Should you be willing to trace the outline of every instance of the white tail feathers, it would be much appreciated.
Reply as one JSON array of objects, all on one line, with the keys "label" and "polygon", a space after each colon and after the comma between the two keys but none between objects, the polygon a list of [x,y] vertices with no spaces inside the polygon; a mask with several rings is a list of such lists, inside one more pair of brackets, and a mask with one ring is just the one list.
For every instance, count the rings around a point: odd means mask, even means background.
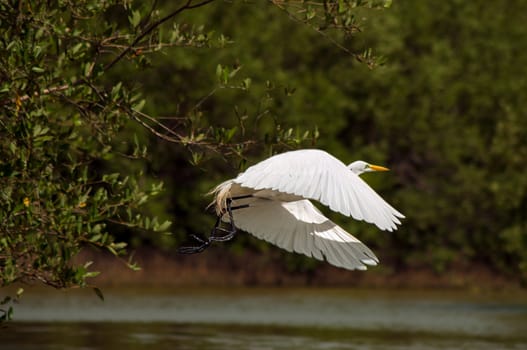
[{"label": "white tail feathers", "polygon": [[233,182],[232,180],[227,180],[217,186],[208,193],[208,195],[214,195],[213,201],[209,204],[208,208],[214,206],[217,215],[219,216],[226,212],[227,208],[227,200],[231,195],[231,189]]}]

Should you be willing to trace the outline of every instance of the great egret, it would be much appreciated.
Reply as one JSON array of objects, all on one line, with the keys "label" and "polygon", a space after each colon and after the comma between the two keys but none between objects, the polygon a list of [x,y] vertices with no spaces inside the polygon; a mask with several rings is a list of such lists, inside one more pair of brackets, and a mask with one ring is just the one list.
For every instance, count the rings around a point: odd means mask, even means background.
[{"label": "great egret", "polygon": [[[225,241],[231,239],[238,228],[291,252],[301,253],[342,268],[366,270],[366,265],[377,265],[378,259],[373,252],[355,237],[324,216],[308,199],[317,200],[334,211],[374,224],[381,230],[394,231],[404,216],[386,202],[358,176],[364,172],[379,171],[388,171],[383,167],[369,164],[363,161],[355,161],[347,166],[336,158],[322,150],[306,149],[278,154],[250,167],[235,178],[225,181],[210,192],[215,195],[213,203],[217,214],[217,222],[208,239],[202,239],[193,235],[202,245],[195,247],[184,247],[179,250],[183,253],[195,253],[203,251],[213,241]],[[226,223],[227,228],[222,227],[222,222]]]}]

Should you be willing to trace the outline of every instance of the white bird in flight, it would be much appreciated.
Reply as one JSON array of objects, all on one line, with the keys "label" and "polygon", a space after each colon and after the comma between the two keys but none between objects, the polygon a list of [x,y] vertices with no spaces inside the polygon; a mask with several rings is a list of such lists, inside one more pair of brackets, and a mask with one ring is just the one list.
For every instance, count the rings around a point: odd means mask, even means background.
[{"label": "white bird in flight", "polygon": [[[218,218],[209,238],[204,239],[191,235],[202,244],[197,247],[182,247],[180,253],[195,253],[203,251],[213,241],[225,241],[231,239],[238,228],[291,252],[296,252],[321,260],[325,260],[332,265],[352,270],[356,269],[365,270],[367,265],[376,265],[380,261],[369,248],[352,235],[326,217],[311,203],[310,199],[318,201],[339,213],[374,224],[381,230],[394,231],[404,216],[385,201],[358,176],[364,172],[379,171],[388,171],[383,167],[369,164],[363,161],[355,161],[347,166],[336,158],[324,151],[313,149],[307,149],[287,152],[273,156],[249,168],[235,178],[225,181],[210,192],[215,195],[213,202]],[[227,224],[228,228],[222,228],[222,221]]]}]

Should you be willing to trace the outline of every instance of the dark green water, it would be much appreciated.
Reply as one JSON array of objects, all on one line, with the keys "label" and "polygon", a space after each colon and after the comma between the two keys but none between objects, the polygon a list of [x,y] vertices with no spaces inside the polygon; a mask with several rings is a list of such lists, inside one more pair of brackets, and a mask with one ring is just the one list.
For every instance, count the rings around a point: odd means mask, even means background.
[{"label": "dark green water", "polygon": [[441,292],[427,291],[386,291],[312,288],[298,289],[281,288],[269,289],[143,289],[137,290],[117,289],[105,290],[105,301],[101,302],[89,291],[61,292],[28,290],[21,304],[16,307],[16,321],[0,331],[0,349],[66,349],[77,350],[102,349],[312,349],[527,349],[527,295],[521,295]]}]

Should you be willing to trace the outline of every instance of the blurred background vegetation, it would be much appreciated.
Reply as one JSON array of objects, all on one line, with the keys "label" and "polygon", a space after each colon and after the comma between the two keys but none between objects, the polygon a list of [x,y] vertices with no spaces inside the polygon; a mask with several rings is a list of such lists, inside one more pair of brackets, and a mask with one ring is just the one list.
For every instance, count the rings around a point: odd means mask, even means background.
[{"label": "blurred background vegetation", "polygon": [[[291,91],[287,96],[272,100],[271,117],[277,116],[284,129],[317,130],[321,134],[313,146],[326,150],[345,162],[360,159],[389,166],[391,174],[367,177],[367,181],[407,217],[401,229],[393,233],[381,233],[369,225],[336,216],[331,217],[356,234],[378,253],[382,261],[395,269],[426,266],[439,273],[476,263],[487,266],[514,279],[527,278],[527,179],[524,168],[527,157],[527,117],[524,102],[527,97],[527,55],[526,3],[520,1],[483,3],[459,1],[425,2],[417,1],[395,1],[389,9],[382,11],[361,10],[357,16],[364,16],[364,30],[345,43],[358,52],[371,46],[386,59],[384,65],[370,69],[307,26],[302,26],[265,4],[236,2],[227,6],[211,6],[189,15],[189,22],[213,26],[234,41],[227,47],[211,52],[172,52],[134,81],[147,86],[149,104],[145,108],[151,115],[166,114],[174,110],[177,99],[206,95],[213,82],[216,64],[242,67],[238,75],[251,78],[250,92],[220,91],[206,102],[208,123],[234,127],[239,115],[256,113],[270,80],[275,87]],[[202,195],[217,182],[237,175],[239,163],[225,164],[218,156],[197,167],[187,166],[184,155],[160,139],[152,139],[152,175],[164,179],[168,190],[157,204],[157,213],[174,221],[172,236],[133,235],[134,239],[173,250],[188,232],[207,232],[214,220],[202,211],[208,200]],[[240,235],[230,248],[260,249],[267,244]],[[292,266],[313,265],[306,257],[285,257]],[[269,155],[269,149],[248,154],[249,165]]]},{"label": "blurred background vegetation", "polygon": [[[164,26],[144,35],[144,44],[126,50],[132,38],[144,33],[152,23],[177,10],[180,2],[160,1],[115,5],[104,1],[82,2],[83,8],[105,16],[87,21],[80,36],[89,33],[90,41],[70,35],[68,44],[50,36],[48,48],[67,46],[60,77],[45,75],[54,70],[49,56],[29,70],[29,84],[23,85],[8,71],[42,58],[20,53],[20,61],[3,61],[2,84],[2,174],[3,237],[1,259],[4,285],[21,278],[8,257],[25,242],[21,232],[46,233],[46,220],[20,221],[40,212],[27,213],[35,196],[36,180],[63,181],[64,189],[47,190],[55,211],[68,204],[71,216],[89,218],[81,224],[67,220],[56,230],[66,233],[72,230],[84,237],[64,252],[64,247],[49,248],[49,237],[38,242],[50,254],[63,254],[61,277],[74,275],[73,283],[82,283],[89,270],[65,270],[64,264],[87,242],[105,247],[119,255],[127,243],[133,249],[147,245],[173,253],[189,234],[209,232],[215,218],[204,210],[210,198],[203,196],[211,187],[271,154],[299,147],[320,147],[347,163],[359,159],[391,167],[392,173],[365,177],[374,189],[408,217],[396,233],[377,232],[376,227],[327,213],[368,245],[395,271],[416,267],[444,273],[459,266],[483,265],[516,281],[527,279],[527,116],[524,102],[527,98],[527,4],[523,1],[468,2],[459,0],[435,1],[327,1],[342,8],[335,13],[293,1],[204,1],[202,6],[181,12]],[[48,135],[62,140],[54,154],[42,155],[32,171],[19,157],[28,137],[32,139]],[[23,28],[3,34],[2,49],[15,50],[8,44],[16,37],[28,41],[23,24],[9,22],[7,10],[36,15],[37,9],[16,8],[3,5],[2,26]],[[225,246],[232,251],[251,250],[258,254],[273,248],[244,234]],[[316,269],[319,263],[305,257],[283,253],[283,262],[293,270]],[[56,154],[75,154],[71,172],[57,178],[44,163],[63,164]],[[86,59],[94,49],[87,44],[110,33],[117,35],[95,60]],[[87,206],[103,207],[107,201],[121,221],[107,220],[94,211],[79,214]],[[21,131],[19,112],[30,110],[29,103],[41,109]],[[72,197],[68,182],[82,183],[70,204],[56,199],[56,190]],[[79,120],[92,120],[91,112],[102,125],[83,128]],[[65,89],[35,95],[31,92],[65,84]],[[70,22],[78,24],[90,13],[69,14]],[[76,6],[65,2],[57,11],[69,11]],[[106,196],[91,198],[101,186]],[[62,116],[58,123],[47,125],[56,114]],[[123,185],[121,180],[128,175],[135,180]],[[126,54],[114,64],[116,51]],[[94,178],[107,184],[93,187]],[[59,36],[68,34],[68,22]],[[78,130],[71,134],[71,120]],[[110,239],[98,234],[102,229]]]}]

